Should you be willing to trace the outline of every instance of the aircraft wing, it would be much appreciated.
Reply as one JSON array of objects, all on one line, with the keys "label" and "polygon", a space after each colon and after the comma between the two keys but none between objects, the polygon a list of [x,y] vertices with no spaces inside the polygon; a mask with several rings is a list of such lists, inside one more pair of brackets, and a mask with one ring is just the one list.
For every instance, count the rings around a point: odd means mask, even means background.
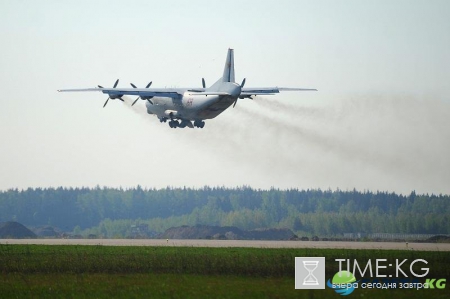
[{"label": "aircraft wing", "polygon": [[[194,93],[192,94],[203,95],[230,95],[226,92],[208,91],[203,88],[196,89],[176,88],[107,88],[99,87],[97,88],[66,89],[57,90],[60,92],[84,92],[99,91],[105,94],[118,96],[129,95],[134,95],[144,97],[160,97],[177,98],[183,95],[186,90]],[[317,91],[317,89],[296,88],[278,87],[262,87],[260,88],[243,88],[239,97],[249,97],[253,95],[272,95],[281,91]]]},{"label": "aircraft wing", "polygon": [[[243,88],[242,87],[241,92],[239,97],[243,98],[252,96],[253,95],[257,96],[258,95],[275,95],[273,94],[278,93],[281,91],[317,91],[317,89],[298,88],[278,87],[263,87],[261,88]],[[230,95],[229,93],[225,92],[215,92],[208,91],[205,89],[190,89],[189,92],[195,92],[191,94],[200,95]]]},{"label": "aircraft wing", "polygon": [[135,95],[143,97],[160,97],[177,98],[183,95],[186,90],[185,88],[181,89],[182,88],[102,88],[97,88],[72,89],[62,89],[57,92],[84,92],[99,91],[105,94],[112,95],[120,96],[127,95]]},{"label": "aircraft wing", "polygon": [[187,91],[192,92],[194,92],[189,95],[215,95],[224,96],[228,96],[231,94],[226,92],[212,91],[211,93],[211,91],[193,90],[192,89]]},{"label": "aircraft wing", "polygon": [[242,88],[242,90],[240,96],[243,97],[249,97],[253,95],[257,96],[260,95],[273,95],[280,92],[281,91],[317,91],[317,89],[301,88],[278,87],[277,87],[262,87],[258,88]]}]

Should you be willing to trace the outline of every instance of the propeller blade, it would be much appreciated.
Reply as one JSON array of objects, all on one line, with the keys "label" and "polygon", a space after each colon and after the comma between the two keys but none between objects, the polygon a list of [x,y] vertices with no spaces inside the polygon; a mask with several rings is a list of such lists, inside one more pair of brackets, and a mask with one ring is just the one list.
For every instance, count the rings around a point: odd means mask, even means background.
[{"label": "propeller blade", "polygon": [[153,105],[153,102],[149,99],[147,99],[148,102]]},{"label": "propeller blade", "polygon": [[108,97],[103,107],[104,108],[108,102],[110,98]]},{"label": "propeller blade", "polygon": [[129,84],[134,88],[138,88],[132,83]]},{"label": "propeller blade", "polygon": [[122,101],[123,103],[124,101],[124,99],[120,97],[118,99]]},{"label": "propeller blade", "polygon": [[246,80],[246,78],[244,78],[241,84],[241,88],[243,88],[245,84]]},{"label": "propeller blade", "polygon": [[118,86],[119,79],[117,79],[113,87],[114,88],[116,88],[117,84]]},{"label": "propeller blade", "polygon": [[237,98],[234,103],[233,107],[234,109],[237,103],[237,99],[238,100]]},{"label": "propeller blade", "polygon": [[206,88],[206,85],[205,80],[206,79],[202,78],[202,84],[203,88]]},{"label": "propeller blade", "polygon": [[140,98],[139,96],[132,104],[133,107],[134,105]]},{"label": "propeller blade", "polygon": [[147,88],[148,88],[152,85],[152,81],[148,83],[146,87]]},{"label": "propeller blade", "polygon": [[98,85],[99,88],[105,88],[102,86]]}]

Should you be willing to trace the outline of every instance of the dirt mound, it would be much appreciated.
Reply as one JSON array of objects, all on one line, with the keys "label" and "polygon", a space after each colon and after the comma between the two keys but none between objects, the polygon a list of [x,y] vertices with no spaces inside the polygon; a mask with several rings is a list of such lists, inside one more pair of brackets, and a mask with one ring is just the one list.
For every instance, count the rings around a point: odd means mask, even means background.
[{"label": "dirt mound", "polygon": [[438,243],[450,243],[450,236],[441,235],[437,235],[432,237],[431,236],[428,240],[427,238],[427,242]]},{"label": "dirt mound", "polygon": [[260,240],[290,240],[298,237],[289,229],[285,228],[271,228],[269,229],[258,229],[247,231],[246,230],[247,238],[247,239]]},{"label": "dirt mound", "polygon": [[36,238],[36,234],[35,234],[30,230],[21,224],[17,222],[3,222],[5,223],[0,223],[0,238],[10,238],[14,239],[29,238]]},{"label": "dirt mound", "polygon": [[180,239],[227,239],[226,235],[234,236],[237,238],[243,234],[243,231],[235,227],[229,227],[209,226],[200,225],[192,227],[188,226],[174,227],[168,229],[160,236],[161,238]]},{"label": "dirt mound", "polygon": [[260,229],[245,231],[247,230],[242,230],[236,227],[226,227],[212,226],[199,225],[191,227],[189,226],[174,227],[170,228],[160,235],[159,238],[180,239],[211,239],[244,240],[289,240],[294,238],[297,236],[289,229]]}]

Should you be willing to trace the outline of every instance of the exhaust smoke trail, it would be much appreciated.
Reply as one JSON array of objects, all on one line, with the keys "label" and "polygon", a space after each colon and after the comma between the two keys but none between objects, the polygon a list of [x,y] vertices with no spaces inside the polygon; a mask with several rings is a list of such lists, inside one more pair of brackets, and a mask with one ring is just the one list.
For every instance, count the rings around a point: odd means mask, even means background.
[{"label": "exhaust smoke trail", "polygon": [[[223,166],[241,173],[241,183],[266,188],[273,186],[283,188],[295,187],[306,188],[330,188],[393,191],[407,193],[411,191],[437,193],[450,193],[450,157],[447,153],[450,143],[450,105],[443,102],[401,98],[360,97],[352,100],[341,100],[322,107],[299,106],[258,98],[252,102],[258,105],[237,105],[235,109],[229,109],[217,118],[209,121],[204,129],[166,129],[180,148],[194,149],[214,157],[218,162],[215,172],[219,175],[226,172]],[[128,108],[147,119],[151,118],[142,107],[131,107],[127,104]],[[198,158],[200,164],[203,158]]]},{"label": "exhaust smoke trail", "polygon": [[[425,192],[449,192],[447,183],[450,179],[450,157],[447,153],[450,143],[450,108],[447,103],[436,101],[429,101],[407,98],[362,97],[351,100],[343,100],[325,107],[315,108],[313,115],[321,111],[321,115],[316,118],[311,116],[310,110],[302,111],[301,107],[294,107],[284,104],[275,105],[280,113],[288,115],[296,114],[297,118],[278,120],[268,118],[265,114],[252,116],[291,135],[291,139],[301,138],[324,155],[333,155],[334,159],[329,159],[330,169],[338,174],[345,175],[350,179],[344,184],[352,188],[364,182],[365,188],[374,189],[370,186],[386,186],[381,189],[410,191],[415,189]],[[344,172],[336,169],[339,166],[352,165],[355,169]],[[261,101],[267,112],[272,112],[270,101]],[[355,172],[363,176],[351,178]],[[329,119],[323,119],[322,115],[327,115]],[[336,187],[344,188],[343,184]],[[335,169],[331,165],[336,165]]]},{"label": "exhaust smoke trail", "polygon": [[261,114],[256,114],[249,110],[243,109],[240,112],[249,116],[263,123],[269,124],[277,130],[279,134],[287,134],[290,138],[300,140],[309,143],[309,145],[317,148],[317,149],[325,152],[330,151],[344,159],[359,159],[376,165],[380,162],[386,162],[390,164],[397,164],[401,161],[398,161],[389,157],[375,157],[370,155],[366,150],[355,145],[350,145],[343,141],[336,136],[327,135],[319,133],[319,131],[305,126],[301,124],[297,124],[292,122],[280,121]]},{"label": "exhaust smoke trail", "polygon": [[148,120],[149,116],[150,116],[147,112],[145,106],[144,107],[144,108],[137,104],[142,100],[138,100],[138,101],[133,107],[132,104],[136,99],[135,97],[134,99],[129,96],[124,96],[122,97],[124,100],[123,105],[128,109],[132,111],[141,117],[142,117]]},{"label": "exhaust smoke trail", "polygon": [[324,114],[324,109],[317,107],[308,106],[292,105],[285,103],[279,100],[269,99],[262,96],[257,96],[253,101],[256,105],[261,107],[267,109],[271,110],[273,112],[285,114],[298,116],[299,115],[306,117],[313,117],[315,118],[326,117]]}]

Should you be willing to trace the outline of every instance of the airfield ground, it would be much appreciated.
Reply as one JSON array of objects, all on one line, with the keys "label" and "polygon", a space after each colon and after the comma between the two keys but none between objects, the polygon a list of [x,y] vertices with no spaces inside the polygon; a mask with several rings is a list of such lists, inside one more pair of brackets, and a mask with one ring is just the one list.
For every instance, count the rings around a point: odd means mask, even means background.
[{"label": "airfield ground", "polygon": [[[171,241],[163,240],[166,245],[152,246],[107,246],[89,243],[93,246],[77,245],[25,245],[0,244],[0,298],[109,298],[113,297],[136,298],[297,298],[339,298],[333,289],[317,290],[294,290],[295,256],[324,256],[326,260],[326,279],[330,278],[337,272],[335,258],[357,259],[360,264],[364,264],[370,259],[386,259],[390,263],[397,259],[408,259],[403,268],[408,268],[410,262],[416,259],[425,259],[430,272],[427,277],[450,278],[450,252],[444,250],[428,251],[411,250],[353,249],[285,248],[269,248],[269,246],[254,248],[230,247],[209,247],[168,245]],[[448,286],[445,290],[429,289],[356,289],[351,296],[365,298],[449,298],[450,294]],[[394,275],[395,269],[388,269],[386,274]]]},{"label": "airfield ground", "polygon": [[114,246],[163,246],[186,247],[237,248],[235,247],[248,248],[300,248],[323,249],[370,249],[393,250],[408,250],[431,251],[450,251],[450,243],[418,243],[396,242],[352,242],[330,241],[276,241],[254,240],[206,240],[202,239],[194,240],[182,240],[172,239],[168,240],[156,239],[0,239],[0,244],[6,244],[65,245],[91,245]]}]

